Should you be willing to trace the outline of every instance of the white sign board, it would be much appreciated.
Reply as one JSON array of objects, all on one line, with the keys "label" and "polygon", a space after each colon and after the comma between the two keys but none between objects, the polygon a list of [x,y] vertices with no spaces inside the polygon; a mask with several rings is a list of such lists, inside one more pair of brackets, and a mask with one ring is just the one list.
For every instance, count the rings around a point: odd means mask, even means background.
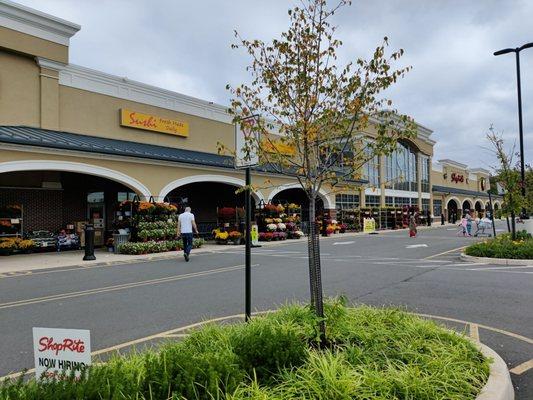
[{"label": "white sign board", "polygon": [[83,369],[91,363],[90,330],[63,329],[43,328],[33,327],[33,338],[35,365],[35,373],[37,379],[46,378],[59,378],[63,373],[68,377],[74,370],[76,378],[80,376]]},{"label": "white sign board", "polygon": [[256,122],[255,118],[248,118],[247,120],[239,122],[235,124],[235,167],[240,168],[253,166],[259,164],[259,156],[256,150],[259,138],[258,133],[246,127],[252,127]]}]

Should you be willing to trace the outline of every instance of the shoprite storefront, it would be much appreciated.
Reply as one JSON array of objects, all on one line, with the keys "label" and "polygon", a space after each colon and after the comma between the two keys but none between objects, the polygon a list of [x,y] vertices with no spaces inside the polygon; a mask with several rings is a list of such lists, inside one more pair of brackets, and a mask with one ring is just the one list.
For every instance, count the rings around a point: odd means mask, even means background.
[{"label": "shoprite storefront", "polygon": [[[133,199],[191,205],[204,232],[209,230],[218,223],[218,209],[226,207],[240,208],[244,205],[243,194],[234,192],[244,185],[244,172],[234,169],[232,157],[218,154],[218,142],[232,148],[234,141],[234,128],[225,106],[82,67],[69,64],[69,40],[81,28],[75,24],[11,3],[0,2],[1,19],[0,26],[0,209],[0,235],[18,235],[35,230],[62,231],[79,231],[84,222],[93,222],[99,231],[100,245],[115,230],[120,203]],[[409,206],[418,210],[437,210],[433,199],[437,194],[444,210],[451,193],[431,191],[433,180],[440,185],[453,188],[456,184],[445,179],[441,181],[431,170],[434,141],[430,138],[432,131],[418,125],[418,136],[411,141],[399,143],[397,151],[390,156],[377,158],[365,166],[360,186],[339,192],[321,190],[317,207],[326,218],[334,219],[344,210]],[[295,179],[258,170],[253,172],[253,201],[255,206],[271,203],[298,204],[304,210],[306,200]]]}]

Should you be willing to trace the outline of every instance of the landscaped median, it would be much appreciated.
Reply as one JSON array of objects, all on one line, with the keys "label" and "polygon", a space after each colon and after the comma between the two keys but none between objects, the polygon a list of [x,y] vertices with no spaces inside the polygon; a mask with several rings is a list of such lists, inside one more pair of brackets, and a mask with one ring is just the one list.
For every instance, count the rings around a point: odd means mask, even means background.
[{"label": "landscaped median", "polygon": [[157,351],[115,357],[105,364],[93,365],[79,382],[69,377],[59,381],[40,382],[21,379],[0,384],[0,399],[193,399],[424,399],[476,399],[488,381],[491,363],[469,339],[429,321],[396,309],[361,307],[349,308],[339,299],[326,304],[326,338],[319,344],[318,322],[312,310],[305,306],[293,305],[261,317],[254,317],[249,324],[208,325],[194,332],[183,341],[167,343]]},{"label": "landscaped median", "polygon": [[531,235],[525,231],[517,232],[516,239],[512,240],[510,234],[502,234],[495,238],[472,244],[466,248],[462,258],[471,261],[476,261],[485,263],[488,262],[496,264],[517,265],[526,265],[533,264],[533,239]]}]

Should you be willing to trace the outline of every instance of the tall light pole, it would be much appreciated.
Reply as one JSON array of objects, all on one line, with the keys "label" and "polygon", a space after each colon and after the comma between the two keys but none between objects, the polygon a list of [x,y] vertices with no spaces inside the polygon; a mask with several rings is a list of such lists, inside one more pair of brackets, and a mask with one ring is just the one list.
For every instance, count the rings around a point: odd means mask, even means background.
[{"label": "tall light pole", "polygon": [[[522,50],[533,47],[533,41],[532,43],[528,43],[516,48],[510,48],[504,49],[494,52],[494,56],[497,56],[509,53],[515,53],[516,59],[517,81],[518,103],[519,127],[520,158],[521,168],[521,187],[522,195],[524,198],[526,193],[525,182],[525,173],[524,154],[523,133],[522,114],[521,91],[520,66],[520,59],[519,55]],[[522,218],[529,218],[524,207],[522,210]]]}]

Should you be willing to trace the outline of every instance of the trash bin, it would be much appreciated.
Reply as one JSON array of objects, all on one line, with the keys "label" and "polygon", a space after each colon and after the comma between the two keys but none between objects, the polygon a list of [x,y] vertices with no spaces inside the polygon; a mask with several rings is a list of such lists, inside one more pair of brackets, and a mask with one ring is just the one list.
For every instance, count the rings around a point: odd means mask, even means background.
[{"label": "trash bin", "polygon": [[113,234],[114,246],[114,253],[117,254],[119,253],[119,249],[120,245],[125,243],[128,242],[129,238],[129,234]]}]

